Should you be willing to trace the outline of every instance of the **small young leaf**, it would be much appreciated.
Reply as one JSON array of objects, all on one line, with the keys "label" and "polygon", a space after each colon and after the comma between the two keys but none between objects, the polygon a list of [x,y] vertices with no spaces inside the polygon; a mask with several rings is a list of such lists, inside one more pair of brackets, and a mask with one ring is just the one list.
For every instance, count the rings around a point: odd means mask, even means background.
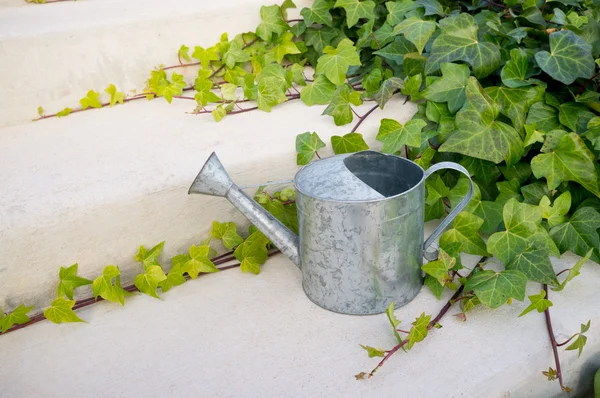
[{"label": "small young leaf", "polygon": [[219,271],[212,262],[208,259],[208,255],[210,251],[210,246],[206,245],[198,246],[192,245],[189,250],[189,254],[190,258],[182,267],[183,272],[187,273],[191,279],[196,279],[199,273],[210,273]]},{"label": "small young leaf", "polygon": [[369,358],[378,357],[384,357],[386,352],[384,349],[371,347],[369,346],[360,345],[360,347],[367,351]]},{"label": "small young leaf", "polygon": [[206,49],[200,46],[196,46],[192,55],[193,58],[197,59],[201,62],[202,68],[207,69],[211,61],[218,61],[219,57],[214,46]]},{"label": "small young leaf", "polygon": [[59,118],[67,116],[72,112],[72,109],[67,107],[62,110],[63,111],[57,112],[57,117]]},{"label": "small young leaf", "polygon": [[545,299],[546,293],[543,289],[540,294],[536,295],[532,295],[528,296],[531,303],[519,316],[520,317],[534,310],[534,309],[541,313],[545,311],[545,310],[553,305],[550,300]]},{"label": "small young leaf", "polygon": [[86,285],[92,284],[92,281],[85,278],[80,277],[76,275],[77,273],[78,265],[77,263],[67,268],[60,266],[59,277],[60,281],[57,290],[57,297],[64,296],[71,300],[73,299],[73,293],[75,288]]},{"label": "small young leaf", "polygon": [[386,309],[386,314],[389,321],[392,327],[393,331],[394,334],[399,344],[403,341],[397,330],[398,325],[401,323],[396,317],[394,313],[394,302],[391,302],[387,308]]},{"label": "small young leaf", "polygon": [[120,271],[118,266],[110,265],[104,268],[103,274],[95,279],[92,284],[92,288],[95,299],[99,296],[106,300],[124,305],[124,297],[131,294],[123,289],[120,282]]},{"label": "small young leaf", "polygon": [[424,272],[434,278],[443,286],[447,283],[452,281],[452,277],[450,276],[449,271],[454,267],[456,263],[456,259],[450,256],[442,249],[440,249],[438,259],[434,261],[431,261],[421,267]]},{"label": "small young leaf", "polygon": [[93,91],[95,90],[89,90],[86,96],[79,101],[81,105],[84,110],[88,108],[88,107],[97,108],[101,108],[102,106],[101,102],[100,102],[98,96],[99,98],[100,93]]},{"label": "small young leaf", "polygon": [[38,114],[41,118],[43,115],[44,110],[43,109],[40,105],[37,109]]},{"label": "small young leaf", "polygon": [[171,269],[166,276],[166,279],[162,281],[159,285],[161,288],[162,292],[166,292],[175,286],[183,284],[186,280],[183,274],[185,272],[182,268],[185,263],[190,260],[190,256],[186,253],[175,256],[171,259],[172,265]]},{"label": "small young leaf", "polygon": [[563,282],[556,288],[553,288],[554,291],[559,291],[563,290],[570,281],[579,275],[580,275],[580,271],[583,264],[591,257],[593,249],[590,249],[585,256],[580,259],[568,272],[567,276]]},{"label": "small young leaf", "polygon": [[557,372],[551,367],[549,367],[548,371],[542,371],[542,374],[548,378],[548,381],[552,381],[557,379]]},{"label": "small young leaf", "polygon": [[135,260],[142,263],[144,270],[151,266],[162,266],[158,263],[157,258],[161,255],[164,245],[165,241],[163,241],[158,244],[148,251],[144,246],[140,246],[138,254],[134,256]]},{"label": "small young leaf", "polygon": [[115,85],[114,84],[110,84],[104,91],[110,95],[110,102],[109,100],[110,107],[112,107],[117,103],[123,104],[125,95],[123,92],[118,92]]},{"label": "small young leaf", "polygon": [[222,240],[224,246],[229,249],[232,249],[242,243],[244,240],[237,232],[235,223],[232,222],[220,223],[214,220],[212,224],[211,236],[217,239]]},{"label": "small young leaf", "polygon": [[191,49],[184,44],[179,48],[178,53],[178,55],[180,58],[185,60],[189,62],[191,61],[189,54],[189,50]]},{"label": "small young leaf", "polygon": [[353,120],[353,114],[351,105],[358,105],[362,104],[359,91],[354,91],[352,87],[348,84],[345,84],[340,86],[335,90],[334,95],[328,107],[324,110],[322,114],[332,116],[336,125],[340,126],[349,123]]},{"label": "small young leaf", "polygon": [[25,324],[31,320],[27,315],[34,307],[27,307],[23,304],[21,304],[9,314],[5,316],[3,311],[0,307],[0,332],[4,333],[15,325]]},{"label": "small young leaf", "polygon": [[423,341],[426,337],[428,333],[428,326],[432,315],[426,315],[423,312],[412,324],[409,334],[407,338],[409,342],[408,345],[408,349],[411,349],[415,343]]},{"label": "small young leaf", "polygon": [[223,104],[220,104],[211,112],[213,116],[215,121],[218,122],[222,120],[223,118],[227,113],[227,112],[224,107]]},{"label": "small young leaf", "polygon": [[260,273],[260,265],[264,264],[268,257],[267,245],[269,241],[260,231],[258,231],[251,234],[244,243],[238,246],[234,253],[234,255],[241,263],[240,267],[243,272],[250,272],[256,275]]},{"label": "small young leaf", "polygon": [[565,349],[568,350],[578,350],[578,356],[579,358],[585,345],[587,341],[587,337],[583,334],[579,334],[577,338]]},{"label": "small young leaf", "polygon": [[146,268],[144,273],[137,275],[134,279],[134,284],[139,291],[146,294],[156,298],[159,298],[156,291],[160,283],[167,279],[166,275],[160,266],[153,265]]},{"label": "small young leaf", "polygon": [[80,322],[86,322],[78,317],[72,309],[75,304],[75,300],[68,300],[63,297],[60,297],[53,301],[51,307],[47,308],[44,312],[44,317],[54,323],[61,324],[59,323]]}]

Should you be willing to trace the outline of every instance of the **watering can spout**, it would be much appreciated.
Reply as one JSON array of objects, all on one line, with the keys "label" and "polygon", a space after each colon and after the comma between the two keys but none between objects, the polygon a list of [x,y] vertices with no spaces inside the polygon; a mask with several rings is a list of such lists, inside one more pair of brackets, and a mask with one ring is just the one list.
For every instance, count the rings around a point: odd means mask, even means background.
[{"label": "watering can spout", "polygon": [[300,266],[299,243],[298,236],[268,212],[235,184],[234,184],[215,153],[213,152],[202,168],[192,184],[188,192],[190,194],[201,194],[214,196],[225,197],[278,248],[297,265]]}]

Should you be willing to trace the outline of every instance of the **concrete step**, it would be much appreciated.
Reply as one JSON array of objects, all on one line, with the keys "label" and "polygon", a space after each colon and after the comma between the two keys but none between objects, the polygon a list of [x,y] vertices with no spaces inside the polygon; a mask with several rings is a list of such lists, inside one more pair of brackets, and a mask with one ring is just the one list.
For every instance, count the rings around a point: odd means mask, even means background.
[{"label": "concrete step", "polygon": [[[261,5],[278,3],[273,0],[229,0],[224,2],[187,0],[127,0],[86,0],[48,4],[30,4],[5,0],[0,11],[0,87],[4,88],[0,100],[0,127],[25,122],[37,117],[37,107],[41,106],[50,114],[68,107],[74,108],[90,89],[102,92],[111,82],[124,92],[143,89],[151,70],[162,64],[169,65],[177,63],[177,51],[182,44],[208,46],[215,44],[223,32],[229,32],[231,37],[241,32],[254,31],[260,22],[259,12]],[[298,10],[290,10],[290,18],[311,0],[298,0]]]},{"label": "concrete step", "polygon": [[[78,315],[90,324],[56,324],[45,321],[0,337],[0,383],[3,396],[14,398],[73,396],[84,398],[125,397],[241,397],[309,397],[532,398],[564,397],[556,381],[548,382],[541,372],[554,364],[543,314],[533,313],[517,318],[527,304],[519,302],[494,310],[475,308],[464,324],[452,315],[459,311],[453,307],[441,322],[442,328],[431,331],[429,336],[407,353],[397,352],[371,380],[358,381],[352,376],[362,371],[370,371],[379,359],[369,359],[359,343],[390,349],[395,343],[386,315],[351,316],[332,313],[317,307],[302,292],[300,271],[282,256],[275,256],[266,262],[259,276],[244,274],[236,269],[206,276],[173,289],[159,300],[143,295],[133,295],[123,308],[118,304],[102,302],[78,311]],[[590,262],[584,265],[580,276],[572,281],[564,292],[551,294],[553,323],[559,341],[578,330],[579,324],[591,320],[587,345],[580,359],[575,351],[559,350],[566,382],[574,391],[569,397],[589,398],[593,372],[600,367],[600,308],[597,304],[597,287],[600,283],[600,267]],[[425,287],[412,302],[395,312],[405,327],[423,312],[436,315],[448,298],[438,302]],[[576,261],[575,256],[565,255],[557,270]],[[477,259],[466,255],[462,263],[471,267]],[[529,294],[539,294],[540,285],[530,284]]]},{"label": "concrete step", "polygon": [[[0,197],[0,252],[4,253],[0,267],[0,306],[7,310],[23,302],[42,308],[50,303],[55,294],[59,266],[67,266],[79,261],[81,275],[96,277],[107,264],[119,264],[128,282],[139,269],[132,259],[140,244],[148,246],[166,239],[165,254],[170,256],[183,252],[192,244],[207,236],[212,220],[245,220],[225,199],[186,194],[189,186],[211,152],[215,151],[239,185],[292,179],[296,171],[295,136],[306,131],[317,131],[329,146],[321,154],[331,155],[329,136],[346,134],[352,126],[336,127],[329,116],[320,116],[324,106],[307,107],[298,100],[280,105],[270,113],[256,111],[229,116],[219,123],[214,122],[211,115],[191,115],[185,113],[194,109],[195,101],[177,100],[170,105],[161,98],[151,101],[141,100],[110,108],[82,112],[60,119],[49,119],[0,129],[0,179],[3,188]],[[361,126],[361,131],[374,148],[381,148],[374,139],[382,116],[405,122],[414,112],[416,107],[398,96],[391,101],[384,111],[376,111]],[[357,111],[363,113],[373,105],[369,102]]]}]

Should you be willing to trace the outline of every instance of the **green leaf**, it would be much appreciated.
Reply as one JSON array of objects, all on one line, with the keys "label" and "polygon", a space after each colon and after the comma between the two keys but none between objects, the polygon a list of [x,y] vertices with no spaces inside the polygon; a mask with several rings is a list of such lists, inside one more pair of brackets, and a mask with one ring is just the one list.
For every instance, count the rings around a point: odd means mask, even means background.
[{"label": "green leaf", "polygon": [[463,252],[476,255],[484,256],[488,255],[485,244],[478,232],[484,222],[484,220],[470,213],[463,211],[454,219],[452,228],[444,232],[440,238],[440,246],[444,247],[454,242],[460,244],[460,251]]},{"label": "green leaf", "polygon": [[587,341],[587,337],[582,334],[579,334],[575,341],[569,345],[566,349],[567,350],[578,350],[578,356],[579,358],[581,354],[583,349]]},{"label": "green leaf", "polygon": [[508,201],[504,206],[503,213],[503,217],[506,230],[491,235],[487,242],[487,248],[488,252],[496,256],[505,264],[509,264],[514,258],[525,250],[531,241],[531,237],[537,233],[542,217],[541,210],[536,206],[520,203],[514,198]]},{"label": "green leaf", "polygon": [[307,84],[305,80],[304,73],[304,66],[301,65],[297,63],[296,63],[292,65],[290,69],[292,73],[292,77],[293,83],[295,83],[302,86],[306,86]]},{"label": "green leaf", "polygon": [[314,24],[320,24],[330,26],[332,26],[332,17],[329,11],[333,6],[335,0],[315,0],[311,8],[303,8],[300,13],[303,18],[307,26]]},{"label": "green leaf", "polygon": [[117,103],[123,104],[125,95],[123,92],[118,92],[114,84],[110,84],[104,91],[110,95],[110,107],[112,107]]},{"label": "green leaf", "polygon": [[79,101],[81,105],[83,110],[84,110],[90,107],[95,108],[101,108],[102,106],[101,102],[100,102],[98,96],[101,94],[93,90],[89,90],[85,98],[80,99],[80,101]]},{"label": "green leaf", "polygon": [[380,127],[375,140],[382,142],[383,144],[382,152],[387,153],[396,153],[405,145],[416,147],[420,147],[421,143],[421,130],[426,126],[426,122],[420,119],[414,119],[409,121],[404,125],[392,119],[383,118],[385,119],[381,119]]},{"label": "green leaf", "polygon": [[242,243],[244,240],[237,232],[235,223],[232,222],[220,223],[216,221],[213,221],[212,226],[211,233],[210,231],[211,236],[217,239],[222,240],[224,246],[228,249],[232,249]]},{"label": "green leaf", "polygon": [[5,316],[3,311],[0,307],[0,332],[4,333],[15,325],[19,325],[24,324],[30,321],[30,318],[26,315],[35,307],[26,307],[22,304],[15,308],[12,312]]},{"label": "green leaf", "polygon": [[316,71],[317,74],[323,74],[333,83],[337,86],[344,84],[349,66],[357,66],[361,65],[359,56],[351,40],[347,39],[343,39],[336,48],[329,46],[325,47],[323,51],[324,53],[318,60]]},{"label": "green leaf", "polygon": [[408,349],[411,349],[415,343],[423,341],[426,337],[428,333],[428,326],[432,315],[426,315],[423,313],[413,322],[408,337],[407,335],[408,345]]},{"label": "green leaf", "polygon": [[305,42],[307,46],[312,46],[317,53],[322,53],[325,47],[330,45],[333,39],[335,39],[338,35],[338,31],[332,28],[324,27],[320,29],[308,28],[305,35]]},{"label": "green leaf", "polygon": [[57,117],[59,118],[67,116],[72,112],[72,108],[66,107],[61,111],[57,112]]},{"label": "green leaf", "polygon": [[560,129],[561,125],[558,119],[558,111],[554,108],[541,102],[537,102],[530,107],[528,115],[525,123],[531,125],[535,124],[539,130],[545,132],[549,132],[556,129]]},{"label": "green leaf", "polygon": [[160,283],[167,279],[167,277],[164,272],[160,266],[153,265],[147,268],[143,274],[138,274],[134,279],[134,284],[139,291],[146,294],[156,298],[159,298],[156,291]]},{"label": "green leaf", "polygon": [[445,286],[448,282],[452,282],[452,278],[448,272],[454,267],[456,263],[456,259],[450,256],[442,249],[440,249],[438,259],[434,261],[431,261],[421,267],[422,270],[428,275],[434,278],[440,285]]},{"label": "green leaf", "polygon": [[271,50],[277,63],[281,63],[285,55],[292,54],[298,54],[301,52],[296,45],[292,40],[294,36],[291,32],[283,32],[276,41],[276,45]]},{"label": "green leaf", "polygon": [[207,69],[209,66],[211,61],[219,61],[219,57],[215,48],[216,47],[210,47],[206,49],[200,46],[195,46],[192,56],[193,58],[197,59],[201,62],[202,68]]},{"label": "green leaf", "polygon": [[520,301],[524,301],[527,279],[521,272],[514,270],[507,270],[500,272],[486,270],[475,273],[468,279],[464,290],[467,292],[472,290],[481,302],[491,308],[497,308],[505,304],[508,300],[513,298]]},{"label": "green leaf", "polygon": [[95,300],[99,296],[106,300],[124,305],[125,296],[131,295],[130,293],[124,290],[121,285],[120,278],[120,271],[118,266],[110,265],[104,268],[103,274],[95,279],[92,284],[92,288]]},{"label": "green leaf", "polygon": [[448,103],[448,108],[451,113],[456,113],[464,104],[466,99],[465,90],[468,78],[470,74],[468,66],[462,64],[442,63],[441,68],[443,77],[436,80],[423,91],[422,96],[431,101]]},{"label": "green leaf", "polygon": [[312,160],[315,155],[316,151],[324,147],[325,147],[325,143],[319,137],[316,132],[310,133],[311,132],[307,132],[297,135],[296,139],[297,163],[299,165],[306,165]]},{"label": "green leaf", "polygon": [[[229,68],[234,68],[237,63],[243,63],[251,60],[251,58],[249,54],[243,51],[242,44],[235,41],[231,43],[229,48],[222,56],[223,63]],[[275,7],[280,7],[278,6],[272,6]]]},{"label": "green leaf", "polygon": [[583,256],[590,250],[593,249],[592,259],[600,264],[600,252],[599,254],[600,240],[597,230],[600,226],[600,215],[597,211],[590,207],[581,207],[572,216],[568,222],[557,226],[550,230],[550,236],[558,247],[561,253],[569,250],[578,255]]},{"label": "green leaf", "polygon": [[238,99],[238,94],[237,96],[236,91],[238,86],[234,84],[229,83],[225,83],[220,86],[221,95],[224,100],[229,101],[234,101]]},{"label": "green leaf", "polygon": [[555,291],[562,291],[566,287],[567,283],[574,279],[576,277],[580,275],[581,268],[586,261],[590,259],[593,253],[593,249],[590,249],[574,266],[569,269],[567,276],[563,282],[557,287],[552,289]]},{"label": "green leaf", "polygon": [[378,357],[384,357],[386,352],[384,349],[371,347],[369,346],[360,345],[360,347],[367,351],[369,358]]},{"label": "green leaf", "polygon": [[516,88],[529,85],[537,81],[528,79],[527,80],[528,64],[528,58],[527,53],[524,49],[518,48],[510,50],[510,56],[511,58],[502,69],[501,74],[502,83],[511,88]]},{"label": "green leaf", "polygon": [[516,163],[521,157],[523,153],[523,143],[519,134],[514,128],[502,122],[496,120],[499,112],[499,106],[495,104],[482,88],[479,83],[474,77],[470,77],[467,83],[466,91],[467,103],[456,115],[456,125],[461,128],[453,132],[447,141],[443,143],[439,150],[441,152],[455,152],[497,163],[505,160],[508,165]]},{"label": "green leaf", "polygon": [[422,84],[422,74],[418,74],[413,76],[407,77],[405,80],[404,88],[401,89],[402,94],[409,97],[413,100],[420,98],[419,90]]},{"label": "green leaf", "polygon": [[580,103],[572,102],[569,102],[560,104],[559,113],[559,122],[573,131],[579,134],[584,133],[587,129],[588,122],[595,117],[594,113],[590,112],[586,106]]},{"label": "green leaf", "polygon": [[60,281],[57,290],[57,296],[59,297],[63,295],[72,301],[74,289],[81,286],[88,285],[92,283],[92,281],[85,278],[80,277],[76,275],[77,273],[78,265],[77,263],[67,268],[60,266],[59,277]]},{"label": "green leaf", "polygon": [[374,52],[374,54],[378,55],[388,60],[393,61],[399,64],[403,63],[404,57],[406,54],[413,53],[417,54],[415,46],[403,36],[398,36],[394,38],[394,41],[379,50]]},{"label": "green leaf", "polygon": [[346,16],[347,24],[349,28],[355,25],[361,18],[370,19],[375,18],[374,9],[376,4],[372,1],[348,0],[337,0],[334,7],[343,7],[346,12]]},{"label": "green leaf", "polygon": [[394,302],[391,302],[387,308],[386,309],[386,314],[389,321],[392,327],[393,331],[394,334],[399,344],[403,341],[397,330],[398,325],[401,323],[396,317],[394,313]]},{"label": "green leaf", "polygon": [[426,66],[425,74],[430,74],[438,70],[443,62],[463,61],[468,63],[472,66],[474,74],[477,78],[482,78],[490,74],[500,66],[501,59],[498,47],[493,43],[478,39],[478,27],[474,18],[470,15],[462,12],[461,14],[449,17],[438,22],[442,33],[434,40]]},{"label": "green leaf", "polygon": [[189,50],[191,49],[184,44],[179,48],[178,52],[178,56],[183,59],[189,62],[191,61],[191,59],[189,55]]},{"label": "green leaf", "polygon": [[349,133],[343,136],[332,136],[331,141],[332,147],[335,154],[351,153],[369,149],[369,147],[364,140],[362,134],[356,133]]},{"label": "green leaf", "polygon": [[359,91],[354,91],[352,87],[348,84],[345,84],[340,86],[335,90],[334,95],[330,103],[322,114],[332,116],[336,125],[340,126],[349,123],[353,120],[353,113],[351,108],[351,104],[357,106],[362,104]]},{"label": "green leaf", "polygon": [[166,276],[166,279],[162,281],[159,285],[163,293],[168,291],[173,287],[183,284],[186,280],[184,276],[184,271],[182,267],[188,260],[189,262],[190,256],[186,253],[174,256],[171,260],[172,264],[172,268],[171,269]]},{"label": "green leaf", "polygon": [[419,53],[422,54],[424,48],[437,27],[436,23],[432,21],[424,20],[416,16],[413,16],[403,21],[394,27],[394,33],[396,34],[401,33],[407,39],[415,45]]},{"label": "green leaf", "polygon": [[262,22],[256,29],[256,34],[263,40],[267,42],[271,41],[272,34],[280,35],[288,29],[289,29],[289,25],[284,20],[281,11],[280,6],[276,5],[270,6],[262,6],[260,10],[260,14]]},{"label": "green leaf", "polygon": [[277,85],[275,79],[262,79],[258,84],[258,95],[256,100],[258,109],[266,112],[270,112],[273,106],[277,105],[288,100],[287,99],[285,92],[281,87]]},{"label": "green leaf", "polygon": [[[207,105],[210,102],[217,102],[221,101],[221,98],[211,91],[213,87],[213,83],[209,79],[205,77],[198,77],[195,81],[195,85],[194,87],[196,91],[195,98],[198,103],[203,106]],[[247,75],[250,76],[253,80],[253,75]]]},{"label": "green leaf", "polygon": [[324,105],[329,104],[333,97],[336,89],[336,86],[332,83],[324,76],[317,76],[313,82],[302,89],[301,94],[301,99],[307,106],[318,105]]},{"label": "green leaf", "polygon": [[430,206],[435,204],[442,199],[448,197],[450,190],[445,184],[441,178],[438,174],[426,179],[426,204]]},{"label": "green leaf", "polygon": [[446,16],[446,13],[444,10],[442,5],[436,0],[417,0],[417,3],[421,6],[425,8],[425,16],[432,15]]},{"label": "green leaf", "polygon": [[550,204],[550,200],[547,196],[543,196],[539,204],[542,211],[542,217],[548,220],[548,226],[552,228],[561,224],[566,221],[565,215],[569,212],[571,205],[571,193],[567,191],[562,194],[554,200],[554,204],[552,205]]},{"label": "green leaf", "polygon": [[539,51],[535,54],[535,58],[540,68],[554,79],[568,85],[574,82],[578,77],[585,78],[590,78],[594,72],[594,60],[592,56],[592,46],[570,30],[563,30],[550,33],[550,52],[546,51]]},{"label": "green leaf", "polygon": [[385,105],[391,98],[396,92],[400,92],[400,89],[404,87],[404,82],[402,79],[395,77],[391,77],[383,82],[379,90],[372,98],[378,103],[380,108],[383,109]]},{"label": "green leaf", "polygon": [[218,122],[220,121],[226,116],[227,112],[224,107],[223,104],[219,104],[216,108],[211,111],[213,112],[211,112],[213,116],[215,121]]},{"label": "green leaf", "polygon": [[537,130],[537,124],[533,123],[532,125],[524,125],[525,130],[526,132],[526,136],[524,142],[525,147],[530,146],[536,143],[543,143],[545,140],[544,136],[545,134],[543,131]]},{"label": "green leaf", "polygon": [[250,272],[256,275],[260,273],[260,265],[264,264],[268,257],[267,245],[269,241],[260,231],[256,231],[249,236],[243,244],[242,244],[235,250],[234,255],[241,263],[240,268],[243,272]]},{"label": "green leaf", "polygon": [[510,263],[506,264],[506,270],[516,270],[521,272],[526,276],[528,280],[545,284],[556,286],[558,285],[558,281],[546,249],[533,246],[529,246],[525,250],[514,257]]},{"label": "green leaf", "polygon": [[495,101],[500,105],[500,112],[505,115],[511,120],[514,127],[517,131],[521,131],[526,122],[526,115],[531,105],[543,99],[544,88],[540,86],[533,86],[517,88],[497,87],[486,87],[485,92]]},{"label": "green leaf", "polygon": [[441,298],[445,289],[438,281],[437,279],[429,275],[426,275],[424,279],[424,283],[431,291],[438,300]]},{"label": "green leaf", "polygon": [[389,1],[384,4],[389,12],[386,18],[387,23],[393,26],[397,25],[404,20],[407,14],[414,10],[418,8],[419,6],[415,1],[411,0],[399,0],[395,1]]},{"label": "green leaf", "polygon": [[498,168],[494,163],[484,160],[472,157],[465,156],[459,163],[468,170],[470,175],[477,180],[482,182],[485,185],[490,185],[496,181],[500,176],[500,172]]},{"label": "green leaf", "polygon": [[591,142],[594,147],[595,151],[600,151],[600,116],[597,116],[589,120],[587,127],[588,131],[582,135],[586,138]]},{"label": "green leaf", "polygon": [[209,273],[218,272],[219,270],[208,258],[210,251],[210,246],[206,245],[196,246],[197,245],[192,245],[189,250],[189,254],[190,258],[182,267],[183,272],[187,273],[191,279],[196,279],[199,273]]},{"label": "green leaf", "polygon": [[520,317],[534,310],[537,310],[539,314],[543,312],[554,304],[549,300],[545,299],[546,293],[543,289],[540,294],[536,295],[532,295],[528,296],[531,303],[519,316]]},{"label": "green leaf", "polygon": [[161,255],[164,245],[165,241],[163,241],[158,244],[148,251],[144,246],[140,246],[138,254],[134,256],[135,260],[142,263],[144,270],[151,266],[161,266],[156,259]]},{"label": "green leaf", "polygon": [[168,103],[171,103],[173,96],[177,95],[181,95],[186,84],[181,74],[173,73],[171,77],[172,81],[171,83],[165,78],[160,82],[158,86],[154,88],[156,94],[160,96],[164,96]]},{"label": "green leaf", "polygon": [[75,300],[68,300],[63,297],[60,297],[53,301],[51,307],[47,308],[44,313],[45,318],[56,324],[74,322],[86,322],[78,317],[72,309],[75,304]]},{"label": "green leaf", "polygon": [[43,108],[40,105],[37,109],[37,112],[40,117],[42,117],[44,112]]},{"label": "green leaf", "polygon": [[549,153],[543,153],[536,156],[531,160],[532,171],[536,178],[540,178],[545,177],[548,184],[548,189],[552,190],[558,187],[561,182],[568,181],[574,181],[580,184],[589,191],[600,197],[600,193],[598,185],[598,175],[594,165],[595,160],[595,156],[586,146],[583,140],[575,133],[571,133],[563,136],[556,147]]}]

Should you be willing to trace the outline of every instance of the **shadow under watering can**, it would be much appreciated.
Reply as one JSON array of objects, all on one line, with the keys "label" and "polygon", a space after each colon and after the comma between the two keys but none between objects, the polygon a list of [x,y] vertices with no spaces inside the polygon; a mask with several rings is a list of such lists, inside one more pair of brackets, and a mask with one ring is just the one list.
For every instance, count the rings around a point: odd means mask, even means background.
[{"label": "shadow under watering can", "polygon": [[351,154],[342,154],[315,161],[300,169],[294,178],[298,214],[299,236],[296,235],[233,183],[214,152],[211,155],[190,187],[189,193],[225,197],[302,270],[304,292],[316,304],[328,310],[345,314],[365,315],[383,313],[392,300],[397,307],[405,305],[417,295],[423,284],[421,268],[424,256],[430,261],[437,257],[437,250],[426,251],[471,199],[473,190],[472,181],[467,194],[424,242],[425,179],[437,170],[450,169],[459,171],[471,179],[466,169],[456,163],[442,162],[434,165],[426,171],[417,164],[402,157],[371,151],[364,151]]}]

